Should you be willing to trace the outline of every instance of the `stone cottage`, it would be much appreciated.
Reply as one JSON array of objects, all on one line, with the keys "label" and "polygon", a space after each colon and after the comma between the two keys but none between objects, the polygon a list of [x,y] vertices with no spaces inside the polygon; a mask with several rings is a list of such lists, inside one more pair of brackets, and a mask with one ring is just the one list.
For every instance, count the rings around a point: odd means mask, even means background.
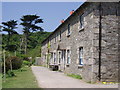
[{"label": "stone cottage", "polygon": [[118,30],[118,24],[119,20],[118,20],[120,13],[118,12],[119,4],[118,2],[106,2],[108,3],[102,2],[85,2],[64,21],[61,25],[57,27],[53,33],[42,42],[42,53],[41,57],[44,62],[43,64],[49,66],[57,66],[59,70],[65,72],[65,73],[76,74],[81,75],[84,80],[88,82],[107,81],[111,81],[118,82],[118,44],[118,39],[119,35]]}]

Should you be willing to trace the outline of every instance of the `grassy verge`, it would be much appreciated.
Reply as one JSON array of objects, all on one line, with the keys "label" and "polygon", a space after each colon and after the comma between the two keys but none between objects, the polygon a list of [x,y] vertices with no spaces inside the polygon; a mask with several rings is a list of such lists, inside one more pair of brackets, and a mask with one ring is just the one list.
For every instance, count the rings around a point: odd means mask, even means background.
[{"label": "grassy verge", "polygon": [[0,72],[0,90],[2,87],[2,74]]},{"label": "grassy verge", "polygon": [[2,83],[2,88],[39,88],[37,84],[37,82],[32,72],[30,67],[24,66],[23,68],[18,70],[14,70],[14,72],[16,76],[14,77],[7,77],[5,82]]},{"label": "grassy verge", "polygon": [[67,76],[72,77],[76,79],[81,79],[83,78],[79,75],[71,74],[67,74]]}]

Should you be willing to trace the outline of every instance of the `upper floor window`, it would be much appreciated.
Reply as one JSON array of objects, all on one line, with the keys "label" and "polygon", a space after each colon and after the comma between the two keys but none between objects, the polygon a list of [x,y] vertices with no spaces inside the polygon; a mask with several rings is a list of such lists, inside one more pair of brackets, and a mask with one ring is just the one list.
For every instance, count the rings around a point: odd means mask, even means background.
[{"label": "upper floor window", "polygon": [[51,45],[51,38],[50,40],[50,47]]},{"label": "upper floor window", "polygon": [[84,28],[84,17],[82,13],[79,18],[80,24],[79,28],[80,26],[80,30],[82,28]]},{"label": "upper floor window", "polygon": [[50,48],[51,46],[51,40],[49,38],[48,42],[48,46],[46,47]]},{"label": "upper floor window", "polygon": [[80,47],[79,50],[79,65],[83,65],[83,47]]},{"label": "upper floor window", "polygon": [[70,24],[68,24],[68,30],[67,35],[70,35],[71,31],[70,30]]},{"label": "upper floor window", "polygon": [[60,30],[59,39],[60,41],[61,39],[61,32]]},{"label": "upper floor window", "polygon": [[56,42],[56,35],[55,33],[54,42],[55,44]]}]

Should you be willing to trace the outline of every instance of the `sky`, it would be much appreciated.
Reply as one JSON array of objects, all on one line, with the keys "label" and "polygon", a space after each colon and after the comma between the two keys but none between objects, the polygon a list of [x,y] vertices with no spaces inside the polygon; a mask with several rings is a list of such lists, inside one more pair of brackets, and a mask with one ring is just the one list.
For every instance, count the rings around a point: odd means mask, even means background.
[{"label": "sky", "polygon": [[[63,19],[65,20],[66,18],[70,16],[70,11],[75,10],[83,3],[81,2],[2,2],[2,22],[5,22],[11,20],[16,20],[18,21],[18,25],[21,22],[20,19],[23,15],[28,15],[37,14],[42,20],[43,18],[44,23],[40,24],[40,25],[45,31],[50,32],[54,31],[61,23],[59,22]],[[19,25],[17,26],[18,27],[17,32],[21,34],[22,33],[22,29],[23,27]]]}]

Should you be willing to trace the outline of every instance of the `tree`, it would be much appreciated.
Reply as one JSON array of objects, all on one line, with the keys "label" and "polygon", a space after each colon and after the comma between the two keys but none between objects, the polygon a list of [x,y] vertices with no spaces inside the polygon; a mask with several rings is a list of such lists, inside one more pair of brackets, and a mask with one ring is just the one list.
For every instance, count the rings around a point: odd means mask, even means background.
[{"label": "tree", "polygon": [[[16,27],[17,23],[17,21],[13,20],[9,20],[11,21],[3,22],[2,21],[3,27],[2,31],[4,31],[8,33],[7,44],[6,46],[5,44],[5,49],[9,51],[13,51],[16,50],[16,45],[10,45],[10,39],[13,34],[18,34],[14,29],[18,28]],[[10,64],[12,65],[12,61]],[[11,69],[12,71],[12,67],[11,65]]]},{"label": "tree", "polygon": [[2,26],[0,24],[0,33],[2,30]]},{"label": "tree", "polygon": [[38,26],[39,23],[43,23],[43,19],[40,19],[40,16],[34,15],[24,15],[24,17],[23,15],[21,19],[22,23],[19,24],[21,25],[25,28],[23,28],[24,37],[24,41],[23,39],[24,43],[24,49],[25,55],[27,53],[28,41],[29,39],[30,41],[30,37],[29,37],[31,32],[42,31],[44,30],[42,28]]},{"label": "tree", "polygon": [[7,45],[9,46],[11,36],[14,34],[18,34],[14,29],[18,28],[16,27],[17,23],[17,21],[13,20],[9,20],[11,21],[3,22],[2,21],[3,27],[2,31],[4,31],[8,33],[8,38]]}]

